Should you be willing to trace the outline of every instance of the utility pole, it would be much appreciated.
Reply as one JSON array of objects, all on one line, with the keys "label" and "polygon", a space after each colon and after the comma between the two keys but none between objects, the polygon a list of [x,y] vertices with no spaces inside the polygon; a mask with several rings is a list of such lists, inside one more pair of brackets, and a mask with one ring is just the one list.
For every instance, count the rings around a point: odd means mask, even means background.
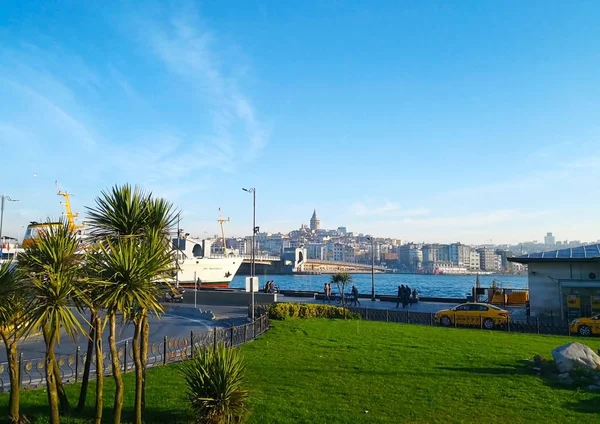
[{"label": "utility pole", "polygon": [[256,221],[256,188],[251,188],[249,189],[243,188],[243,190],[253,195],[253,220],[252,237],[251,260],[251,278],[250,282],[251,300],[251,317],[253,323],[255,319],[255,296],[254,291],[255,269],[255,236],[257,232]]},{"label": "utility pole", "polygon": [[368,236],[368,238],[371,242],[371,249],[372,257],[371,266],[372,264],[371,271],[371,276],[372,288],[371,299],[372,301],[376,301],[375,294],[374,273],[374,262],[375,264],[374,257],[374,240],[373,236]]},{"label": "utility pole", "polygon": [[2,259],[3,255],[2,228],[3,230],[3,218],[5,205],[5,201],[16,202],[19,200],[12,199],[8,196],[4,195],[0,195],[0,259]]}]

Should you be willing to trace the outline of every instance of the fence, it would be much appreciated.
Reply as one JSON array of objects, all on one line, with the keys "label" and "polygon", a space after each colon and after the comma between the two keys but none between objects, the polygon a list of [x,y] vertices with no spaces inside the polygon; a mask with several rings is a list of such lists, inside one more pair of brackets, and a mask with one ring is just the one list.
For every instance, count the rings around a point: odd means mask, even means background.
[{"label": "fence", "polygon": [[[150,344],[148,351],[148,367],[158,366],[181,361],[191,358],[196,350],[223,343],[227,347],[234,347],[242,345],[257,338],[270,328],[269,320],[267,314],[261,314],[255,321],[247,324],[225,328],[215,328],[203,333],[195,333],[191,330],[189,338],[169,338],[165,335],[161,342]],[[27,359],[20,352],[19,359],[19,388],[29,389],[39,387],[45,383],[45,358]],[[70,355],[56,356],[63,383],[79,382],[82,377],[86,359],[86,352],[77,347],[77,351]],[[125,372],[132,371],[134,367],[133,353],[129,341],[121,342],[118,351],[118,356],[121,362],[121,370]],[[8,367],[8,362],[0,362],[0,393],[10,390]],[[112,363],[105,345],[102,360],[104,375],[112,375]],[[93,355],[91,361],[90,378],[96,378],[96,355]]]},{"label": "fence", "polygon": [[[444,326],[458,328],[470,328],[499,331],[554,335],[573,335],[568,322],[562,320],[557,316],[550,315],[540,318],[526,316],[516,319],[512,316],[493,318],[489,318],[482,314],[464,315],[454,312],[445,315],[440,314],[437,320],[435,312],[414,312],[409,309],[377,309],[347,306],[348,310],[359,314],[362,320],[387,322],[433,326]],[[268,310],[268,305],[256,305],[255,314],[265,314]],[[516,309],[510,312],[523,312]],[[443,316],[448,317],[446,321]]]}]

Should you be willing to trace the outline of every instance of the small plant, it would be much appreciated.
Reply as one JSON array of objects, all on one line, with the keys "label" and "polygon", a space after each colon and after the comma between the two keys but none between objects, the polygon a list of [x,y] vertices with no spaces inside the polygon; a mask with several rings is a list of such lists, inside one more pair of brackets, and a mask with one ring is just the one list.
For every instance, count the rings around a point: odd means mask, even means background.
[{"label": "small plant", "polygon": [[241,423],[246,416],[248,393],[243,387],[245,371],[242,357],[237,349],[227,349],[223,344],[219,344],[216,349],[208,348],[197,352],[195,358],[183,364],[181,370],[187,385],[187,397],[193,410],[196,424],[220,424]]}]

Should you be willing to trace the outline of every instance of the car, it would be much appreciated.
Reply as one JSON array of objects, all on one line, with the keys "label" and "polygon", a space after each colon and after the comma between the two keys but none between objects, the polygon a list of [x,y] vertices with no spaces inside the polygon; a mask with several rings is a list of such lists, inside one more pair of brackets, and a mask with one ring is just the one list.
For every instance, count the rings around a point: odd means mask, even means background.
[{"label": "car", "polygon": [[600,315],[594,315],[596,316],[578,318],[574,320],[570,323],[570,331],[573,333],[577,333],[582,336],[586,337],[600,334]]},{"label": "car", "polygon": [[476,302],[474,303],[467,303],[458,305],[452,308],[438,311],[435,316],[435,321],[446,327],[454,325],[461,325],[480,326],[486,329],[492,329],[497,326],[503,325],[509,323],[511,319],[508,311],[491,304],[481,303]]}]

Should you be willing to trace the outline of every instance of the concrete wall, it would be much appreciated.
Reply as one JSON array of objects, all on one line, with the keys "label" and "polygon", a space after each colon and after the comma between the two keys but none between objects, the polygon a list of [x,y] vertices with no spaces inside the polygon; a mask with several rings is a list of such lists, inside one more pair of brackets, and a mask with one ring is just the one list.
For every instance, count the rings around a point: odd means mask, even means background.
[{"label": "concrete wall", "polygon": [[[600,275],[600,263],[576,262],[557,262],[553,263],[532,263],[528,265],[529,290],[531,313],[532,316],[539,316],[548,314],[559,315],[561,310],[561,305],[560,286],[558,280],[568,280],[599,281]],[[592,280],[588,277],[590,273],[596,273],[596,280]]]}]

